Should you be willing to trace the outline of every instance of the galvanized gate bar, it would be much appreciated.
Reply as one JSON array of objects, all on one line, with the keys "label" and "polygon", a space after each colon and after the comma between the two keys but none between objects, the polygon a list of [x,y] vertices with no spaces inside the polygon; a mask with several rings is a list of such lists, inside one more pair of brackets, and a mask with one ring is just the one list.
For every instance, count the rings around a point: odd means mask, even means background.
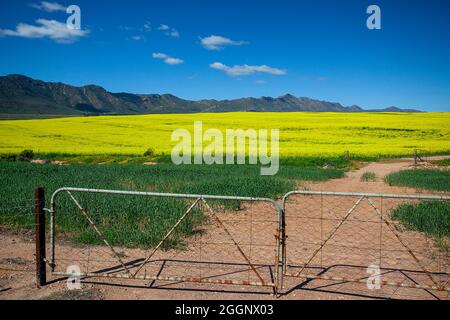
[{"label": "galvanized gate bar", "polygon": [[366,193],[342,192],[333,192],[311,191],[303,191],[299,190],[297,191],[292,191],[285,194],[282,199],[282,207],[285,208],[285,203],[288,197],[295,194],[306,195],[326,195],[333,196],[360,197],[362,196],[370,198],[387,198],[406,199],[410,199],[415,200],[413,199],[424,200],[450,200],[450,196],[428,195],[417,195],[395,194]]}]

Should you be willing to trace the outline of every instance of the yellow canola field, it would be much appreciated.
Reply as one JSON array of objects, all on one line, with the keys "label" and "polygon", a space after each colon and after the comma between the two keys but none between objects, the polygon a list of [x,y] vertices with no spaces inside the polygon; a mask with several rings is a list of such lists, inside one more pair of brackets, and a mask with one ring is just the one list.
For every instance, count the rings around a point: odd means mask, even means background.
[{"label": "yellow canola field", "polygon": [[353,155],[366,156],[391,156],[410,155],[415,148],[437,153],[450,152],[450,113],[417,113],[413,114],[399,113],[221,113],[219,114],[195,114],[87,117],[40,120],[10,120],[0,121],[0,154],[16,153],[28,148],[40,153],[77,154],[112,154],[141,155],[149,148],[153,148],[157,154],[169,154],[175,143],[171,141],[171,134],[176,129],[183,128],[193,131],[194,121],[202,121],[204,129],[217,128],[225,134],[225,129],[280,129],[280,153],[281,157],[292,156],[330,156],[341,155],[348,149]]}]

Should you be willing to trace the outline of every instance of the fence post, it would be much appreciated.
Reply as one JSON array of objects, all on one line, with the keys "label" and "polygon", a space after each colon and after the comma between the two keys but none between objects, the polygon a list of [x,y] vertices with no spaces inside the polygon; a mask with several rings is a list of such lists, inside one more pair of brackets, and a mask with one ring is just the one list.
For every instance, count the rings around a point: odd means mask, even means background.
[{"label": "fence post", "polygon": [[344,158],[346,161],[350,160],[350,153],[348,150],[344,152]]},{"label": "fence post", "polygon": [[45,236],[45,213],[44,209],[45,203],[45,192],[43,187],[39,187],[35,189],[35,201],[34,205],[35,217],[35,232],[36,254],[36,280],[38,288],[46,284],[46,264],[45,259],[46,259]]}]

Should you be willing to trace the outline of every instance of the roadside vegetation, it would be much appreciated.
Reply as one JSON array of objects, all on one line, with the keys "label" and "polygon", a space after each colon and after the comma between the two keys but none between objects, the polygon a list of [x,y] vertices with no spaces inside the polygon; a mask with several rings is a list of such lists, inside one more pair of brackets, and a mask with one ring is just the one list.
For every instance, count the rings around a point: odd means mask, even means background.
[{"label": "roadside vegetation", "polygon": [[404,170],[390,174],[385,177],[385,182],[392,186],[403,186],[408,187],[415,188],[419,190],[440,191],[450,191],[450,171],[446,170],[418,169],[413,169],[411,170]]},{"label": "roadside vegetation", "polygon": [[432,162],[435,164],[439,166],[450,166],[450,158],[447,159],[439,160]]},{"label": "roadside vegetation", "polygon": [[[450,201],[424,201],[419,203],[405,203],[392,210],[391,215],[392,219],[400,222],[409,230],[413,230],[423,232],[428,236],[434,239],[438,247],[446,252],[450,252]],[[413,170],[405,170],[393,173],[384,178],[389,185],[412,187],[420,190],[439,191],[450,192],[450,171],[425,169],[415,169]]]},{"label": "roadside vegetation", "polygon": [[[33,152],[32,150],[24,150],[18,153],[0,154],[0,161],[14,162],[17,161],[41,160],[49,163],[53,161],[61,162],[67,164],[140,164],[152,162],[162,164],[172,164],[171,156],[166,154],[157,154],[151,147],[141,155],[125,154],[96,154],[82,155],[78,154],[42,153]],[[312,167],[346,169],[355,168],[357,167],[356,161],[375,161],[379,159],[372,157],[360,157],[357,159],[343,159],[345,157],[331,156],[325,157],[282,157],[279,165],[287,167]],[[32,157],[29,159],[22,156],[23,152],[32,151]]]}]

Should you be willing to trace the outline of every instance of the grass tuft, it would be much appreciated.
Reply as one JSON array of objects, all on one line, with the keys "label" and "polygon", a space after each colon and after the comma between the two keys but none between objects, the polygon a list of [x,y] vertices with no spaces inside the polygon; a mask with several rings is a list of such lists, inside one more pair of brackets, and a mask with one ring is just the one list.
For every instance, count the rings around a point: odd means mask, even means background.
[{"label": "grass tuft", "polygon": [[376,180],[376,176],[375,173],[371,172],[365,172],[361,177],[361,181],[366,182],[373,182]]}]

